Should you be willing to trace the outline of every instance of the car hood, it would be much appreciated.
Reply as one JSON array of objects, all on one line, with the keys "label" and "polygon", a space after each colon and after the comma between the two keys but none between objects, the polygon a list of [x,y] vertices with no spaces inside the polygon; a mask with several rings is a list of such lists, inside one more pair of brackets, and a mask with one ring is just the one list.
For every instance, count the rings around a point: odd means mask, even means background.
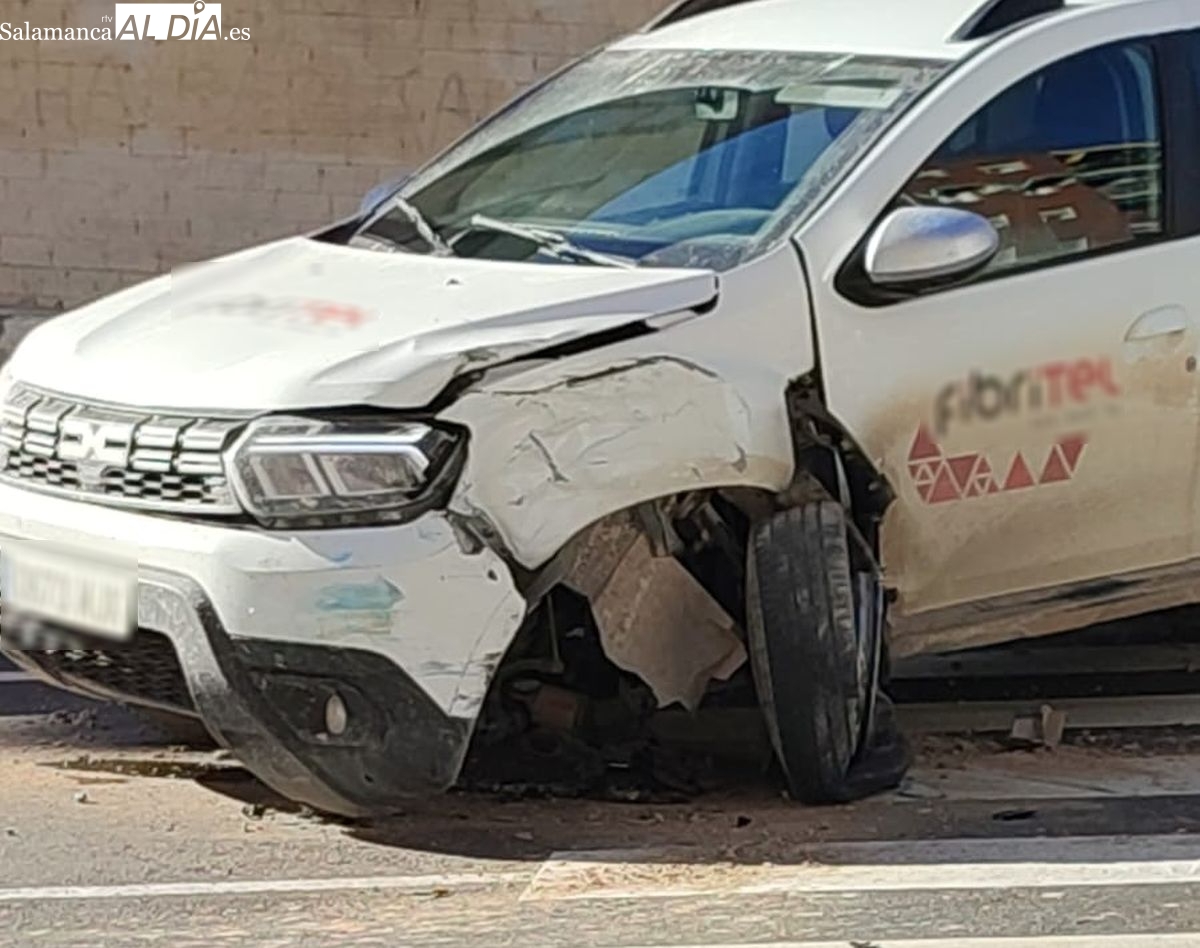
[{"label": "car hood", "polygon": [[457,374],[659,315],[682,312],[711,302],[717,294],[717,277],[709,271],[610,268],[472,260],[374,252],[294,238],[174,272],[47,322],[28,336],[12,359],[12,375],[29,384],[94,401],[168,409],[243,411],[298,409],[355,404],[416,407],[428,404]]}]

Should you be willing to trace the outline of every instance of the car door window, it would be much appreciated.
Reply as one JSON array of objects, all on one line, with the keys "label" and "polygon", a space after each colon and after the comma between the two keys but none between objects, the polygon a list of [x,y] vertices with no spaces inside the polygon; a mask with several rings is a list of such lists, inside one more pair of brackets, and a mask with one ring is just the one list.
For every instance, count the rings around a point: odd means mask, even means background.
[{"label": "car door window", "polygon": [[953,133],[904,188],[899,203],[957,207],[986,216],[1001,234],[1001,250],[983,274],[1036,266],[1151,239],[1163,233],[1163,153],[1152,49],[1144,43],[1122,43],[1086,51],[1058,62],[1022,80],[994,99]]}]

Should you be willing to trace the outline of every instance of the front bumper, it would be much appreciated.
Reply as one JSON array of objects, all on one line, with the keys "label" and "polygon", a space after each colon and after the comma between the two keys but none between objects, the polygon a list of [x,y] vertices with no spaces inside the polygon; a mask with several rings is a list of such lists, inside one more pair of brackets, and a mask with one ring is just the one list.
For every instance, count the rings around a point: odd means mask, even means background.
[{"label": "front bumper", "polygon": [[[167,638],[173,647],[194,709],[217,739],[261,779],[285,796],[331,812],[355,816],[389,807],[405,797],[448,787],[456,780],[492,676],[524,617],[525,605],[502,558],[435,513],[403,526],[287,534],[158,518],[0,487],[0,553],[6,542],[49,543],[68,548],[100,549],[138,562],[138,630]],[[335,737],[322,726],[325,703],[335,691],[347,707],[349,726]],[[54,676],[33,653],[14,655],[23,664]]]}]

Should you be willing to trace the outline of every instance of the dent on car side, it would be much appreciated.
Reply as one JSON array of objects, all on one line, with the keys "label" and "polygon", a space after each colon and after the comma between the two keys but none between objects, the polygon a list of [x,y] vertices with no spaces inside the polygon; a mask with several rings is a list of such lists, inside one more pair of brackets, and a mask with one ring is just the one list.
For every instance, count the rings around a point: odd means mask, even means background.
[{"label": "dent on car side", "polygon": [[685,492],[740,487],[779,492],[791,481],[795,461],[786,397],[788,383],[812,370],[811,323],[799,260],[787,245],[721,278],[712,310],[704,313],[661,313],[668,323],[654,332],[599,349],[547,361],[511,365],[465,390],[444,415],[470,428],[473,448],[450,507],[465,516],[480,512],[493,524],[519,566],[530,569],[542,566],[575,535],[609,515],[648,501]]}]

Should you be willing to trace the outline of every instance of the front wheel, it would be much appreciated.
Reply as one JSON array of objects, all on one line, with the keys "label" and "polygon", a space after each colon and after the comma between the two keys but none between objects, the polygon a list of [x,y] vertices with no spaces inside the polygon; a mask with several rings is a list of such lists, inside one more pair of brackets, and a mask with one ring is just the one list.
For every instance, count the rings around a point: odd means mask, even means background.
[{"label": "front wheel", "polygon": [[885,610],[879,579],[871,558],[853,551],[844,507],[826,499],[779,512],[753,526],[748,551],[747,592],[748,630],[751,660],[761,706],[792,797],[808,804],[846,803],[899,785],[909,765],[909,753],[895,726],[890,703],[880,690]]}]

